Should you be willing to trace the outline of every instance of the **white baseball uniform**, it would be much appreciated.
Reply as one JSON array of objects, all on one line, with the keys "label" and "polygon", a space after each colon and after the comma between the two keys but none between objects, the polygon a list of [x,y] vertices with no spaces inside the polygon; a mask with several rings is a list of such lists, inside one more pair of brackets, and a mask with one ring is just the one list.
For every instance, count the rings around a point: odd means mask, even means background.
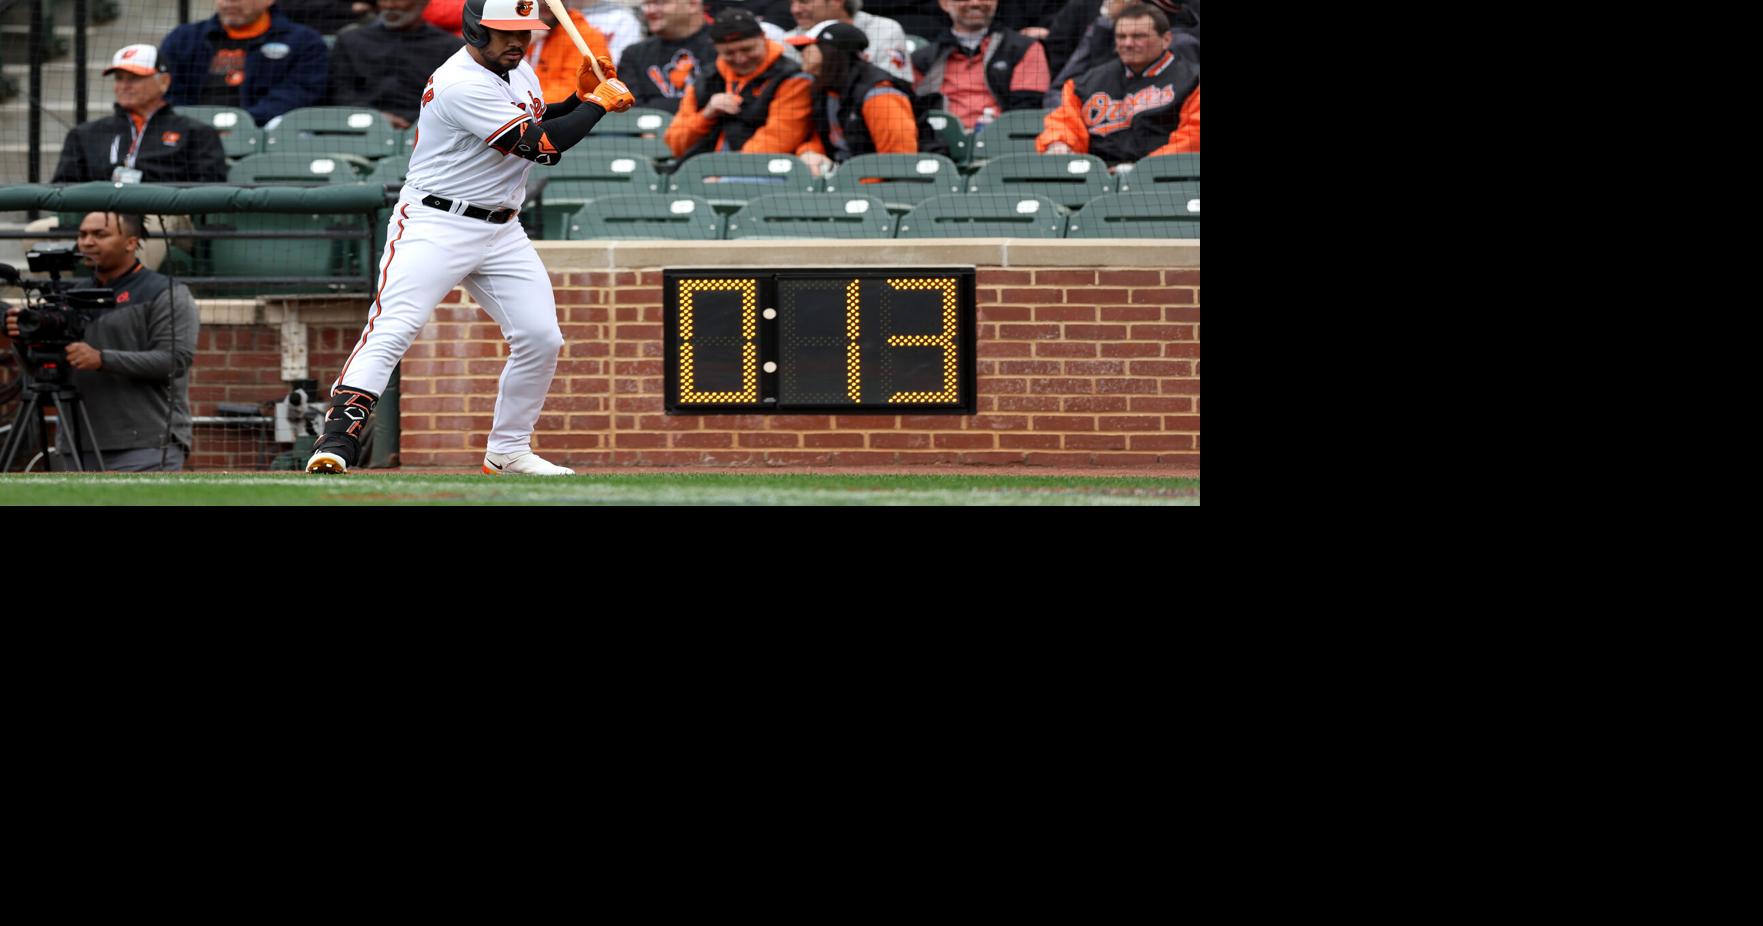
[{"label": "white baseball uniform", "polygon": [[[333,385],[382,394],[394,368],[447,293],[461,284],[498,324],[511,349],[501,379],[487,451],[508,455],[526,451],[553,377],[563,341],[549,275],[517,218],[498,225],[463,214],[471,206],[486,210],[517,209],[523,204],[527,176],[535,162],[494,148],[489,144],[523,122],[542,119],[545,109],[541,87],[531,66],[523,61],[503,79],[473,59],[463,47],[431,75],[416,126],[417,138],[404,186],[389,223],[378,286],[363,333]],[[453,201],[449,211],[422,204],[428,196]]]}]

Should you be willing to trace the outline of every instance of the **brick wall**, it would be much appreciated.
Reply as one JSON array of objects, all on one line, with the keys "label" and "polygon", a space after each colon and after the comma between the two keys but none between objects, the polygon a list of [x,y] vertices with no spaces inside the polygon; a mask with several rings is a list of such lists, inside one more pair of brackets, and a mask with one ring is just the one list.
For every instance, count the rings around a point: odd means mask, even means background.
[{"label": "brick wall", "polygon": [[[215,416],[219,403],[260,403],[280,401],[288,394],[288,384],[281,380],[280,331],[275,326],[206,324],[199,331],[196,360],[191,372],[190,398],[193,417]],[[271,443],[273,432],[235,426],[199,425],[193,429],[193,452],[186,465],[191,469],[225,469],[248,470],[266,468],[269,459],[286,448]],[[327,387],[326,370],[331,377],[346,358],[360,330],[358,325],[342,326],[312,326],[308,328],[308,348],[312,372]]]},{"label": "brick wall", "polygon": [[[978,415],[971,416],[667,416],[663,410],[661,270],[556,270],[569,262],[541,249],[551,267],[566,345],[533,445],[556,462],[580,465],[788,465],[1019,464],[1061,466],[1199,465],[1200,453],[1200,292],[1197,252],[1179,269],[1072,268],[1089,258],[1066,247],[1037,253],[1071,258],[1067,266],[979,267]],[[437,310],[403,362],[401,457],[405,466],[474,467],[482,459],[506,349],[497,326],[458,289]],[[261,401],[280,397],[278,329],[266,326],[205,326],[192,389],[197,415],[210,414],[218,401]],[[310,328],[311,375],[324,385],[335,376],[359,330],[358,325]],[[198,428],[196,468],[250,465],[239,452],[223,453]],[[872,259],[885,262],[898,256],[879,252]]]}]

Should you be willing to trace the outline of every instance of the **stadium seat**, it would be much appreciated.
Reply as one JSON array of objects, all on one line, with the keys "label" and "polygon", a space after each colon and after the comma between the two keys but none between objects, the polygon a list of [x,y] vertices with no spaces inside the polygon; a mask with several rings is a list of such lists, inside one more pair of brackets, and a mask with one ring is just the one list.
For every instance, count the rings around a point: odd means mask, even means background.
[{"label": "stadium seat", "polygon": [[588,201],[609,195],[628,194],[652,194],[661,190],[662,182],[647,159],[629,155],[577,150],[570,152],[559,164],[543,171],[546,182],[537,205],[543,239],[560,240],[566,238],[566,227],[575,213]]},{"label": "stadium seat", "polygon": [[303,153],[318,151],[350,154],[370,158],[379,158],[404,151],[397,133],[377,110],[360,107],[341,107],[319,106],[293,110],[266,125],[264,150],[269,153],[289,151]]},{"label": "stadium seat", "polygon": [[868,196],[834,194],[810,197],[792,194],[779,194],[754,199],[728,219],[726,237],[730,239],[781,238],[834,239],[891,238],[894,232],[894,220],[881,200]]},{"label": "stadium seat", "polygon": [[1144,159],[1137,162],[1131,171],[1118,174],[1117,192],[1148,192],[1160,188],[1164,184],[1173,184],[1197,183],[1200,179],[1200,155],[1196,153],[1165,155]]},{"label": "stadium seat", "polygon": [[220,136],[225,155],[229,158],[239,158],[260,153],[264,150],[262,132],[257,128],[251,115],[243,109],[221,106],[185,106],[176,108],[177,114],[211,125]]},{"label": "stadium seat", "polygon": [[927,200],[899,219],[897,238],[978,237],[1061,238],[1065,228],[1066,214],[1056,203],[1042,196],[995,193],[945,195]]},{"label": "stadium seat", "polygon": [[925,117],[932,129],[938,132],[949,146],[951,160],[958,165],[965,165],[972,160],[972,140],[958,118],[951,113],[943,110],[930,110]]},{"label": "stadium seat", "polygon": [[683,162],[672,176],[671,192],[707,198],[721,213],[731,214],[746,205],[748,201],[765,195],[785,192],[810,193],[820,191],[822,184],[801,160],[791,155],[767,154],[713,153],[695,156]]},{"label": "stadium seat", "polygon": [[1051,155],[1027,153],[1008,155],[988,161],[969,181],[969,193],[1006,193],[1044,196],[1069,209],[1077,208],[1099,195],[1112,191],[1114,178],[1108,173],[1105,163],[1093,155]]},{"label": "stadium seat", "polygon": [[350,159],[338,154],[261,154],[241,159],[229,166],[227,181],[232,184],[289,183],[352,183],[359,179]]},{"label": "stadium seat", "polygon": [[672,158],[672,154],[662,137],[673,114],[658,109],[636,108],[623,113],[609,113],[600,120],[578,149],[596,153],[636,154],[647,158],[664,160]]},{"label": "stadium seat", "polygon": [[573,215],[568,226],[569,240],[610,239],[643,240],[718,240],[722,237],[723,219],[704,198],[674,194],[615,194],[596,198]]},{"label": "stadium seat", "polygon": [[909,210],[911,206],[934,196],[962,192],[965,183],[955,164],[947,157],[925,154],[872,154],[859,156],[841,165],[835,173],[824,179],[824,190],[830,193],[860,194],[880,198],[896,213]]},{"label": "stadium seat", "polygon": [[375,162],[373,170],[365,179],[370,183],[386,185],[402,185],[407,174],[411,156],[406,153],[387,157]]},{"label": "stadium seat", "polygon": [[1018,110],[1004,113],[975,133],[973,137],[973,159],[977,161],[1020,153],[1036,153],[1035,139],[1043,132],[1045,117],[1051,110]]},{"label": "stadium seat", "polygon": [[914,54],[921,48],[931,44],[931,41],[920,36],[908,34],[906,37],[909,48],[909,53]]},{"label": "stadium seat", "polygon": [[1097,197],[1069,219],[1066,238],[1199,238],[1199,183],[1165,185],[1150,193],[1108,194]]},{"label": "stadium seat", "polygon": [[[360,276],[365,280],[369,258],[365,241],[316,238],[270,238],[216,237],[206,241],[213,276],[252,278],[300,276]],[[289,214],[236,213],[206,215],[202,226],[209,230],[248,232],[302,232],[322,234],[339,227],[360,229],[360,219],[354,216]],[[326,285],[262,284],[258,292],[306,293],[331,291]]]}]

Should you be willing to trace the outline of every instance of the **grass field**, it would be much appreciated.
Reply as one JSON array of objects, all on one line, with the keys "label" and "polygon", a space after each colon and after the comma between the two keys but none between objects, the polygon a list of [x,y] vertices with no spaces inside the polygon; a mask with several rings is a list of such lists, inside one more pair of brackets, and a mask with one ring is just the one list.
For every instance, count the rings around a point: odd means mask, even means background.
[{"label": "grass field", "polygon": [[737,473],[638,473],[545,478],[491,478],[480,475],[396,474],[354,474],[344,477],[321,477],[295,473],[185,474],[33,474],[0,476],[0,505],[418,505],[1065,505],[1200,505],[1198,478],[965,475],[860,475]]}]

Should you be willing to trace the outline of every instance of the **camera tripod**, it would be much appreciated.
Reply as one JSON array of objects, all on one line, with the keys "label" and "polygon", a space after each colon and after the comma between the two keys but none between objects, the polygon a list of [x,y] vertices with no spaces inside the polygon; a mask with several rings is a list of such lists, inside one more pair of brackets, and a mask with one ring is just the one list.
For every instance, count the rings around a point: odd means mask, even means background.
[{"label": "camera tripod", "polygon": [[68,437],[75,471],[84,471],[82,455],[79,449],[79,437],[81,426],[90,439],[98,469],[104,469],[103,458],[81,394],[67,379],[65,349],[46,353],[30,350],[23,351],[24,367],[33,370],[21,394],[22,403],[0,456],[0,473],[11,471],[17,453],[25,444],[27,435],[34,432],[45,455],[58,451],[49,438],[48,420],[44,412],[51,407],[57,408],[57,430]]}]

